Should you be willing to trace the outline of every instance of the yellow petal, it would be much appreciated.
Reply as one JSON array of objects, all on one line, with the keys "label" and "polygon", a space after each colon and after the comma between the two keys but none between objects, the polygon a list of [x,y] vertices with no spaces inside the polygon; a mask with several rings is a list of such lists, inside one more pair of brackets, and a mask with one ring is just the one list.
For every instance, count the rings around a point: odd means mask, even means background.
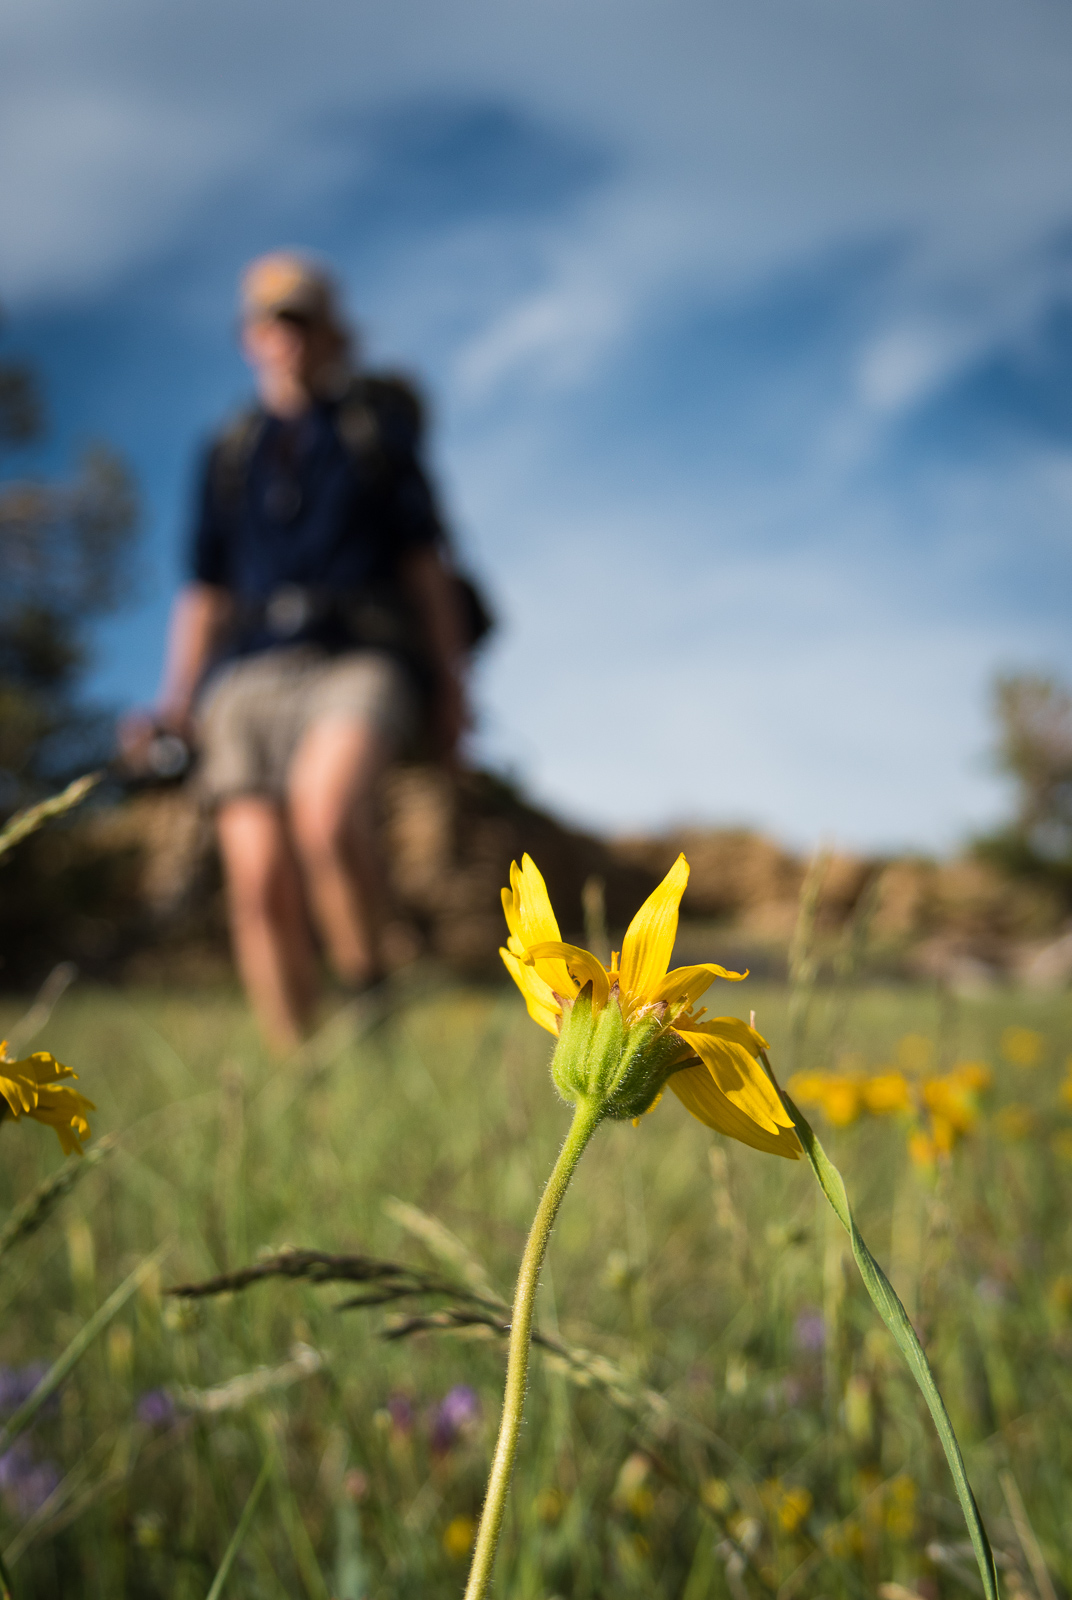
[{"label": "yellow petal", "polygon": [[716,978],[723,978],[732,981],[742,981],[746,974],[732,972],[717,965],[707,964],[677,968],[667,973],[657,988],[653,998],[658,1001],[664,1001],[672,1005],[683,1003],[690,1008],[707,990]]},{"label": "yellow petal", "polygon": [[[741,1019],[733,1017],[716,1017],[697,1024],[691,1031],[710,1034],[730,1040],[742,1046],[752,1057],[758,1057],[761,1051],[769,1050],[768,1041],[755,1029]],[[764,1082],[770,1082],[764,1074]],[[689,1026],[683,1023],[683,1027]]]},{"label": "yellow petal", "polygon": [[77,1074],[70,1068],[59,1062],[50,1052],[33,1052],[30,1057],[12,1064],[16,1070],[21,1070],[40,1085],[52,1083],[62,1079],[77,1078]]},{"label": "yellow petal", "polygon": [[[519,955],[535,944],[560,941],[561,935],[549,898],[544,879],[530,857],[526,854],[519,869],[516,862],[511,864],[511,889],[503,892],[503,907],[511,934],[522,947],[517,949],[511,939],[507,946]],[[566,998],[572,998],[577,989],[564,962],[555,961],[543,967],[542,975],[555,992]]]},{"label": "yellow petal", "polygon": [[[16,1119],[22,1114],[29,1113],[35,1106],[37,1097],[35,1087],[23,1077],[0,1075],[0,1092],[9,1105],[12,1114]],[[13,1063],[5,1063],[6,1066],[17,1065]]]},{"label": "yellow petal", "polygon": [[653,999],[667,971],[677,934],[679,906],[690,873],[684,855],[679,855],[676,862],[657,889],[649,896],[632,920],[624,938],[621,961],[621,987],[627,1010],[631,1011]]},{"label": "yellow petal", "polygon": [[549,941],[529,947],[524,959],[535,964],[537,972],[546,977],[548,964],[553,957],[564,961],[573,979],[582,986],[590,982],[593,990],[592,1003],[594,1010],[599,1011],[608,1003],[610,984],[609,977],[601,962],[587,950],[559,941]]},{"label": "yellow petal", "polygon": [[745,1044],[727,1035],[738,1030],[753,1031],[735,1019],[722,1019],[722,1023],[735,1023],[733,1031],[717,1022],[699,1025],[695,1030],[674,1029],[696,1053],[709,1071],[722,1094],[754,1123],[769,1133],[776,1135],[780,1127],[792,1128],[792,1120],[762,1068],[755,1060]]},{"label": "yellow petal", "polygon": [[516,863],[511,864],[511,887],[502,889],[501,894],[502,906],[510,934],[510,943],[522,944],[518,931],[519,923],[515,884]]},{"label": "yellow petal", "polygon": [[[518,933],[527,947],[544,941],[559,940],[561,936],[558,924],[551,906],[544,879],[530,857],[525,853],[516,881],[519,907],[519,920]],[[516,868],[512,866],[511,873],[513,882]]]},{"label": "yellow petal", "polygon": [[800,1159],[801,1149],[795,1130],[783,1128],[770,1132],[759,1126],[722,1093],[705,1065],[699,1062],[693,1067],[685,1067],[671,1075],[667,1084],[691,1114],[706,1125],[727,1136],[765,1153],[777,1154],[788,1159]]},{"label": "yellow petal", "polygon": [[530,1017],[557,1038],[561,1009],[549,987],[533,968],[524,964],[509,950],[500,947],[500,954],[507,969],[523,995]]}]

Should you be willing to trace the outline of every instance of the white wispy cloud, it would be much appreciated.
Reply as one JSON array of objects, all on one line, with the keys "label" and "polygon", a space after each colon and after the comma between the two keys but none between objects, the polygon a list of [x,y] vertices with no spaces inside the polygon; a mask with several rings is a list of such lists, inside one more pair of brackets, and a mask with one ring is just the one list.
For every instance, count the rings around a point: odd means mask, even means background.
[{"label": "white wispy cloud", "polygon": [[[505,599],[510,621],[485,670],[486,750],[524,766],[534,784],[564,809],[621,825],[698,812],[759,818],[796,839],[831,833],[854,842],[947,841],[1001,803],[983,764],[986,677],[997,662],[1067,659],[1056,623],[1032,613],[1049,575],[1064,573],[1072,457],[1056,445],[954,464],[889,458],[899,427],[1006,347],[1023,350],[1049,307],[1072,291],[1070,256],[1060,243],[1072,212],[1064,154],[1072,142],[1072,13],[1041,0],[905,0],[895,7],[839,0],[544,0],[528,7],[495,0],[304,0],[189,0],[181,7],[146,7],[137,0],[12,0],[0,17],[0,155],[8,219],[0,235],[0,302],[24,318],[88,309],[174,261],[170,309],[184,337],[223,338],[230,318],[230,279],[243,254],[303,227],[336,242],[343,271],[364,291],[373,346],[433,367],[443,391],[445,475],[466,536]],[[799,279],[853,247],[882,253],[820,353],[753,351],[751,400],[726,398],[709,423],[741,440],[737,452],[652,445],[641,423],[617,445],[597,417],[615,414],[621,383],[647,384],[641,349],[691,308],[780,307]],[[366,196],[401,181],[382,127],[429,106],[502,106],[521,124],[602,153],[602,165],[556,205],[450,209],[400,223],[381,260],[368,250]],[[191,381],[180,423],[191,434],[205,426],[205,396]]]}]

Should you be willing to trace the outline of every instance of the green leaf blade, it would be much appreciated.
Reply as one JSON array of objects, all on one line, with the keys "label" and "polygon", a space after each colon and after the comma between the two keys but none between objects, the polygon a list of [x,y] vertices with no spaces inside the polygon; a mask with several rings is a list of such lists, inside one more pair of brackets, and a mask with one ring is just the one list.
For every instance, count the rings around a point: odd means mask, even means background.
[{"label": "green leaf blade", "polygon": [[803,1149],[822,1191],[850,1237],[852,1251],[864,1284],[884,1323],[900,1349],[928,1407],[949,1466],[978,1565],[986,1600],[1000,1600],[993,1554],[967,1474],[961,1449],[923,1348],[902,1302],[862,1237],[854,1219],[842,1175],[825,1152],[813,1129],[786,1091],[779,1086],[768,1061],[764,1057],[765,1066],[795,1124]]}]

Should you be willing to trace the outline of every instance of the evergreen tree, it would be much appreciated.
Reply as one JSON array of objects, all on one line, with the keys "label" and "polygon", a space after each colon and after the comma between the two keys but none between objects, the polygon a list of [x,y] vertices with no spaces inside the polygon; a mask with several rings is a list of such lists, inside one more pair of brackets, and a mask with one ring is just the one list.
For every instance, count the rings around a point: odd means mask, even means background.
[{"label": "evergreen tree", "polygon": [[9,812],[77,770],[102,760],[111,738],[107,720],[80,703],[78,690],[88,662],[91,625],[120,606],[128,591],[131,547],[137,524],[137,506],[132,477],[119,457],[102,444],[86,448],[72,478],[60,481],[12,472],[13,457],[46,436],[45,418],[39,384],[26,363],[0,359],[0,813]]}]

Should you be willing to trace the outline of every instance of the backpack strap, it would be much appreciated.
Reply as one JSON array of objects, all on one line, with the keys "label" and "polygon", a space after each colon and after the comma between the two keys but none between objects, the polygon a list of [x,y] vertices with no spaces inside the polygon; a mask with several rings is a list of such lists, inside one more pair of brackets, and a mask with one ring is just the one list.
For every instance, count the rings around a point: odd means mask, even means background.
[{"label": "backpack strap", "polygon": [[351,455],[375,481],[384,478],[401,458],[413,456],[419,451],[425,431],[425,408],[419,393],[409,380],[393,374],[368,374],[356,378],[341,401],[337,412],[336,425],[341,442]]},{"label": "backpack strap", "polygon": [[266,415],[260,406],[250,406],[233,416],[216,438],[212,448],[209,471],[212,492],[218,505],[227,516],[238,515],[248,476],[251,459],[266,421]]}]

